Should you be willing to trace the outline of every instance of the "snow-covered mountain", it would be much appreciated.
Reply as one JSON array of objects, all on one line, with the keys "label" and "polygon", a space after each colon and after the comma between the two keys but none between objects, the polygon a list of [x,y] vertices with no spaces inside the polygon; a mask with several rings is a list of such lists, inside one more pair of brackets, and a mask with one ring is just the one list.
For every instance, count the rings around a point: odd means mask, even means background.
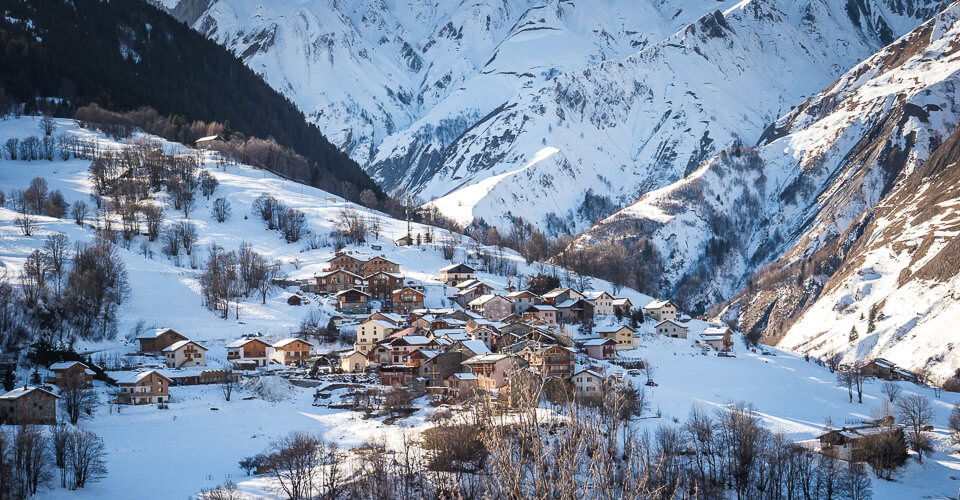
[{"label": "snow-covered mountain", "polygon": [[787,0],[717,1],[641,0],[411,2],[372,0],[361,2],[320,1],[164,0],[166,6],[201,32],[231,49],[279,90],[290,96],[331,139],[350,153],[385,187],[404,187],[463,223],[476,217],[502,224],[518,214],[546,228],[576,230],[586,227],[593,219],[577,213],[587,193],[608,195],[611,205],[628,205],[645,192],[681,179],[703,160],[736,141],[753,144],[769,124],[808,95],[819,90],[849,68],[935,13],[942,2],[929,0],[791,1]]},{"label": "snow-covered mountain", "polygon": [[[731,149],[711,158],[683,181],[645,195],[640,201],[602,222],[578,239],[579,246],[612,239],[630,246],[641,241],[652,242],[663,270],[659,285],[703,307],[729,298],[744,284],[730,311],[740,312],[741,327],[766,341],[822,356],[839,352],[863,359],[882,355],[910,368],[929,368],[942,377],[960,367],[953,344],[943,338],[946,325],[960,310],[954,291],[958,276],[955,236],[958,224],[953,207],[958,203],[956,153],[960,107],[956,94],[960,85],[959,6],[955,5],[849,71],[824,91],[813,96],[768,128],[759,147]],[[772,262],[747,282],[752,272]]]}]

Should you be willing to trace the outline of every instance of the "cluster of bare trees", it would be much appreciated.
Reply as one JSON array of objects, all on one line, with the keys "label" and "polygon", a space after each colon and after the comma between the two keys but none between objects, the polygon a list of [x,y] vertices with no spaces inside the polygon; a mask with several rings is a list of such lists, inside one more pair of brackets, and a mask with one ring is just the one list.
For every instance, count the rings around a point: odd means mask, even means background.
[{"label": "cluster of bare trees", "polygon": [[276,230],[282,233],[288,243],[298,242],[307,232],[305,214],[301,211],[288,207],[271,195],[263,194],[253,202],[253,213],[259,215],[265,223],[268,230]]},{"label": "cluster of bare trees", "polygon": [[42,177],[34,177],[26,189],[12,189],[8,196],[0,196],[0,205],[8,203],[17,213],[15,224],[25,236],[32,236],[35,225],[35,216],[40,215],[61,218],[65,216],[69,207],[62,194],[59,190],[50,191],[46,180]]},{"label": "cluster of bare trees", "polygon": [[[372,229],[366,220],[361,212],[350,208],[343,208],[340,212],[337,221],[337,228],[331,235],[338,250],[349,244],[356,244],[365,242],[368,234]],[[377,228],[377,232],[379,232],[379,222],[376,222]],[[373,217],[374,221],[378,221],[377,217]]]},{"label": "cluster of bare trees", "polygon": [[55,136],[45,135],[41,137],[31,136],[22,139],[16,138],[10,138],[3,145],[0,156],[6,159],[26,161],[37,161],[41,160],[52,161],[58,160],[63,161],[68,160],[76,146],[72,143],[71,139],[63,135]]},{"label": "cluster of bare trees", "polygon": [[222,318],[227,318],[232,303],[238,318],[240,301],[255,294],[259,296],[263,304],[275,286],[274,280],[280,276],[279,262],[269,263],[263,255],[254,251],[249,243],[243,242],[237,251],[226,251],[218,245],[214,244],[209,247],[208,255],[200,281],[205,303],[210,310],[220,311]]},{"label": "cluster of bare trees", "polygon": [[52,344],[61,343],[69,344],[76,338],[103,339],[115,334],[117,308],[121,305],[129,291],[125,267],[115,248],[106,241],[71,246],[68,237],[62,233],[55,233],[45,238],[43,249],[37,249],[28,255],[14,285],[6,274],[0,275],[0,341],[9,346],[17,346],[32,340],[43,340]]},{"label": "cluster of bare trees", "polygon": [[0,428],[0,498],[29,498],[36,494],[41,487],[50,485],[58,472],[61,487],[72,489],[84,488],[87,484],[103,477],[106,473],[105,459],[106,455],[102,439],[93,432],[61,424],[50,428],[45,434],[39,426],[23,425],[8,429]]}]

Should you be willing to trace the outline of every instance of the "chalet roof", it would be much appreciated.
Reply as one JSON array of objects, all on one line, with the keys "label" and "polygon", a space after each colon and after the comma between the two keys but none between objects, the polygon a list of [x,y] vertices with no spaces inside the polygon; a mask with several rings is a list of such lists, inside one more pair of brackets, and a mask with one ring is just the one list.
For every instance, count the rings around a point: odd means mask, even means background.
[{"label": "chalet roof", "polygon": [[437,356],[443,353],[444,351],[440,349],[434,349],[422,348],[415,351],[424,355],[428,359],[432,359]]},{"label": "chalet roof", "polygon": [[544,304],[540,305],[534,305],[527,309],[529,310],[542,311],[557,311],[556,307],[549,305]]},{"label": "chalet roof", "polygon": [[298,338],[293,337],[289,338],[286,338],[278,341],[271,345],[275,348],[282,348],[294,342],[298,341],[303,342],[313,347],[313,344],[305,340]]},{"label": "chalet roof", "polygon": [[569,308],[575,305],[581,299],[569,299],[565,301],[556,305],[557,309],[564,309]]},{"label": "chalet roof", "polygon": [[189,344],[193,344],[200,348],[204,350],[209,350],[200,344],[190,340],[181,340],[170,345],[163,349],[162,352],[173,352],[178,350],[184,347]]},{"label": "chalet roof", "polygon": [[180,333],[170,328],[158,328],[150,332],[146,332],[142,333],[137,336],[138,339],[148,339],[160,337],[160,336],[169,331],[178,334]]},{"label": "chalet roof", "polygon": [[614,333],[624,329],[634,332],[634,329],[626,325],[621,325],[615,324],[613,325],[600,325],[593,328],[593,332],[598,333]]},{"label": "chalet roof", "polygon": [[362,323],[363,325],[372,324],[379,326],[385,329],[395,330],[399,327],[397,325],[382,320],[376,319],[371,319],[373,320],[368,320]]},{"label": "chalet roof", "polygon": [[614,298],[612,302],[612,305],[616,306],[620,306],[624,305],[628,303],[633,303],[627,298]]},{"label": "chalet roof", "polygon": [[535,297],[537,297],[537,295],[532,292],[528,290],[516,290],[518,291],[511,292],[506,295],[507,298],[516,298],[528,295]]},{"label": "chalet roof", "polygon": [[61,397],[52,392],[41,387],[34,387],[24,386],[26,387],[16,388],[1,395],[0,394],[0,399],[5,400],[15,400],[28,394],[35,391],[41,391],[57,398]]},{"label": "chalet roof", "polygon": [[469,288],[475,285],[482,283],[479,279],[472,278],[461,282],[455,285],[456,288],[461,289]]},{"label": "chalet roof", "polygon": [[688,327],[676,321],[669,319],[668,320],[664,320],[656,324],[655,327],[658,327],[666,323],[670,323],[676,326],[686,329]]},{"label": "chalet roof", "polygon": [[553,298],[558,296],[568,291],[574,291],[569,288],[562,287],[560,288],[556,288],[547,292],[541,296],[544,298]]},{"label": "chalet roof", "polygon": [[606,295],[612,299],[612,295],[607,292],[603,291],[595,290],[584,291],[583,295],[590,300],[595,300],[605,295]]},{"label": "chalet roof", "polygon": [[658,309],[663,307],[667,305],[672,305],[676,308],[679,308],[676,304],[669,300],[654,300],[646,305],[644,309]]},{"label": "chalet roof", "polygon": [[50,365],[49,369],[53,371],[65,370],[70,368],[75,365],[79,365],[86,369],[88,368],[85,364],[78,361],[69,361],[63,362],[54,363]]},{"label": "chalet roof", "polygon": [[396,313],[389,313],[379,312],[375,313],[383,317],[387,320],[392,322],[396,324],[402,324],[405,318],[401,315]]},{"label": "chalet roof", "polygon": [[578,374],[585,373],[591,375],[598,378],[603,379],[604,377],[603,375],[594,370],[590,369],[580,369],[573,374],[573,376],[580,375]]},{"label": "chalet roof", "polygon": [[476,355],[485,354],[492,354],[492,352],[486,345],[482,340],[464,340],[460,343]]},{"label": "chalet roof", "polygon": [[386,272],[387,271],[377,271],[366,276],[364,279],[369,279],[375,276],[382,274],[388,276],[393,279],[402,280],[404,276],[402,274]]},{"label": "chalet roof", "polygon": [[705,337],[708,336],[724,336],[728,333],[732,333],[730,329],[726,327],[719,327],[713,326],[707,328],[702,332],[701,336]]},{"label": "chalet roof", "polygon": [[616,344],[616,340],[609,338],[595,338],[587,340],[585,343],[584,341],[584,346],[600,346],[611,343]]},{"label": "chalet roof", "polygon": [[218,135],[212,135],[210,136],[205,136],[200,138],[195,141],[196,143],[209,142],[217,140],[224,140]]},{"label": "chalet roof", "polygon": [[469,302],[469,305],[473,306],[474,305],[482,305],[494,299],[499,298],[503,300],[508,300],[500,295],[492,294],[486,294],[479,297]]},{"label": "chalet roof", "polygon": [[467,360],[462,362],[463,365],[471,365],[495,363],[511,356],[507,354],[498,353],[496,354],[492,353],[487,354],[479,354],[472,357]]},{"label": "chalet roof", "polygon": [[370,295],[354,288],[349,289],[341,291],[336,293],[335,296],[339,298],[340,297],[351,293],[358,294],[362,295],[366,297],[370,297]]},{"label": "chalet roof", "polygon": [[469,340],[470,336],[461,328],[450,328],[448,329],[437,329],[433,331],[434,336],[446,336],[454,340]]},{"label": "chalet roof", "polygon": [[269,343],[260,338],[254,337],[245,337],[247,338],[242,338],[229,343],[226,347],[231,348],[235,348],[242,347],[251,342],[258,341],[264,344],[269,346]]},{"label": "chalet roof", "polygon": [[424,293],[417,290],[408,286],[393,291],[392,294],[398,294],[406,290],[410,290],[409,291],[422,296],[426,296],[425,295]]},{"label": "chalet roof", "polygon": [[118,378],[117,381],[120,384],[134,384],[138,383],[149,376],[150,374],[155,373],[168,381],[168,383],[171,382],[170,378],[164,375],[160,372],[156,370],[148,370],[143,372],[128,374],[126,374]]},{"label": "chalet roof", "polygon": [[421,335],[405,335],[407,336],[397,337],[397,342],[401,341],[405,342],[410,345],[423,345],[431,343],[431,339],[425,336]]},{"label": "chalet roof", "polygon": [[359,275],[344,269],[335,269],[333,270],[321,272],[316,275],[318,277],[327,277],[336,274],[346,274],[351,276],[355,278],[362,279],[363,277]]},{"label": "chalet roof", "polygon": [[461,380],[477,380],[478,377],[475,374],[471,373],[455,373],[450,376],[452,377]]},{"label": "chalet roof", "polygon": [[456,263],[444,267],[439,270],[441,272],[449,272],[454,271],[464,273],[471,273],[475,271],[471,266],[461,263]]},{"label": "chalet roof", "polygon": [[877,365],[881,367],[891,369],[896,368],[895,363],[884,358],[875,358],[872,362]]}]

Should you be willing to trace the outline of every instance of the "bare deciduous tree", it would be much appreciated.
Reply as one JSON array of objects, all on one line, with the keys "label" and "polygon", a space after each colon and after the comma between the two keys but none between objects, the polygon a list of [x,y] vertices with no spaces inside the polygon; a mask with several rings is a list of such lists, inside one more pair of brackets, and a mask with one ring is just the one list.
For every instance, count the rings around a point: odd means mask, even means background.
[{"label": "bare deciduous tree", "polygon": [[891,381],[887,381],[882,384],[882,390],[883,394],[887,396],[889,400],[889,402],[894,403],[901,391],[901,387],[896,383]]},{"label": "bare deciduous tree", "polygon": [[920,394],[911,394],[901,398],[897,401],[898,415],[900,419],[908,428],[908,438],[911,447],[918,455],[918,460],[922,461],[923,452],[929,447],[929,440],[926,429],[933,419],[934,415],[933,407],[928,399]]},{"label": "bare deciduous tree", "polygon": [[95,390],[91,387],[89,387],[84,377],[80,375],[74,375],[66,378],[61,389],[61,404],[71,424],[77,425],[81,418],[92,415],[99,403]]},{"label": "bare deciduous tree", "polygon": [[229,218],[232,210],[229,201],[224,198],[217,198],[212,205],[211,211],[212,215],[217,222],[220,223],[226,222]]},{"label": "bare deciduous tree", "polygon": [[72,430],[67,449],[67,463],[71,473],[71,489],[84,488],[88,482],[97,480],[106,474],[106,454],[102,438],[92,431],[81,429]]}]

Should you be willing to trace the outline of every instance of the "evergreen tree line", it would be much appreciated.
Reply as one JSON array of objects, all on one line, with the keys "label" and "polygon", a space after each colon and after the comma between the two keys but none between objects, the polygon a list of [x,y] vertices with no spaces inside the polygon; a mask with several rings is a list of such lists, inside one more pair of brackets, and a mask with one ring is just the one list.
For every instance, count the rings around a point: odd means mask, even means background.
[{"label": "evergreen tree line", "polygon": [[69,117],[80,108],[95,102],[104,109],[125,111],[116,127],[120,131],[125,123],[149,128],[167,138],[188,141],[197,137],[201,122],[220,122],[226,131],[234,130],[248,137],[267,138],[271,151],[295,151],[308,160],[291,166],[269,163],[260,166],[277,169],[277,173],[357,201],[361,191],[370,189],[381,201],[386,197],[380,188],[351,160],[327,140],[316,126],[308,123],[301,112],[228,51],[147,2],[102,2],[98,0],[2,1],[5,16],[0,21],[0,90],[0,112],[46,112]]}]

